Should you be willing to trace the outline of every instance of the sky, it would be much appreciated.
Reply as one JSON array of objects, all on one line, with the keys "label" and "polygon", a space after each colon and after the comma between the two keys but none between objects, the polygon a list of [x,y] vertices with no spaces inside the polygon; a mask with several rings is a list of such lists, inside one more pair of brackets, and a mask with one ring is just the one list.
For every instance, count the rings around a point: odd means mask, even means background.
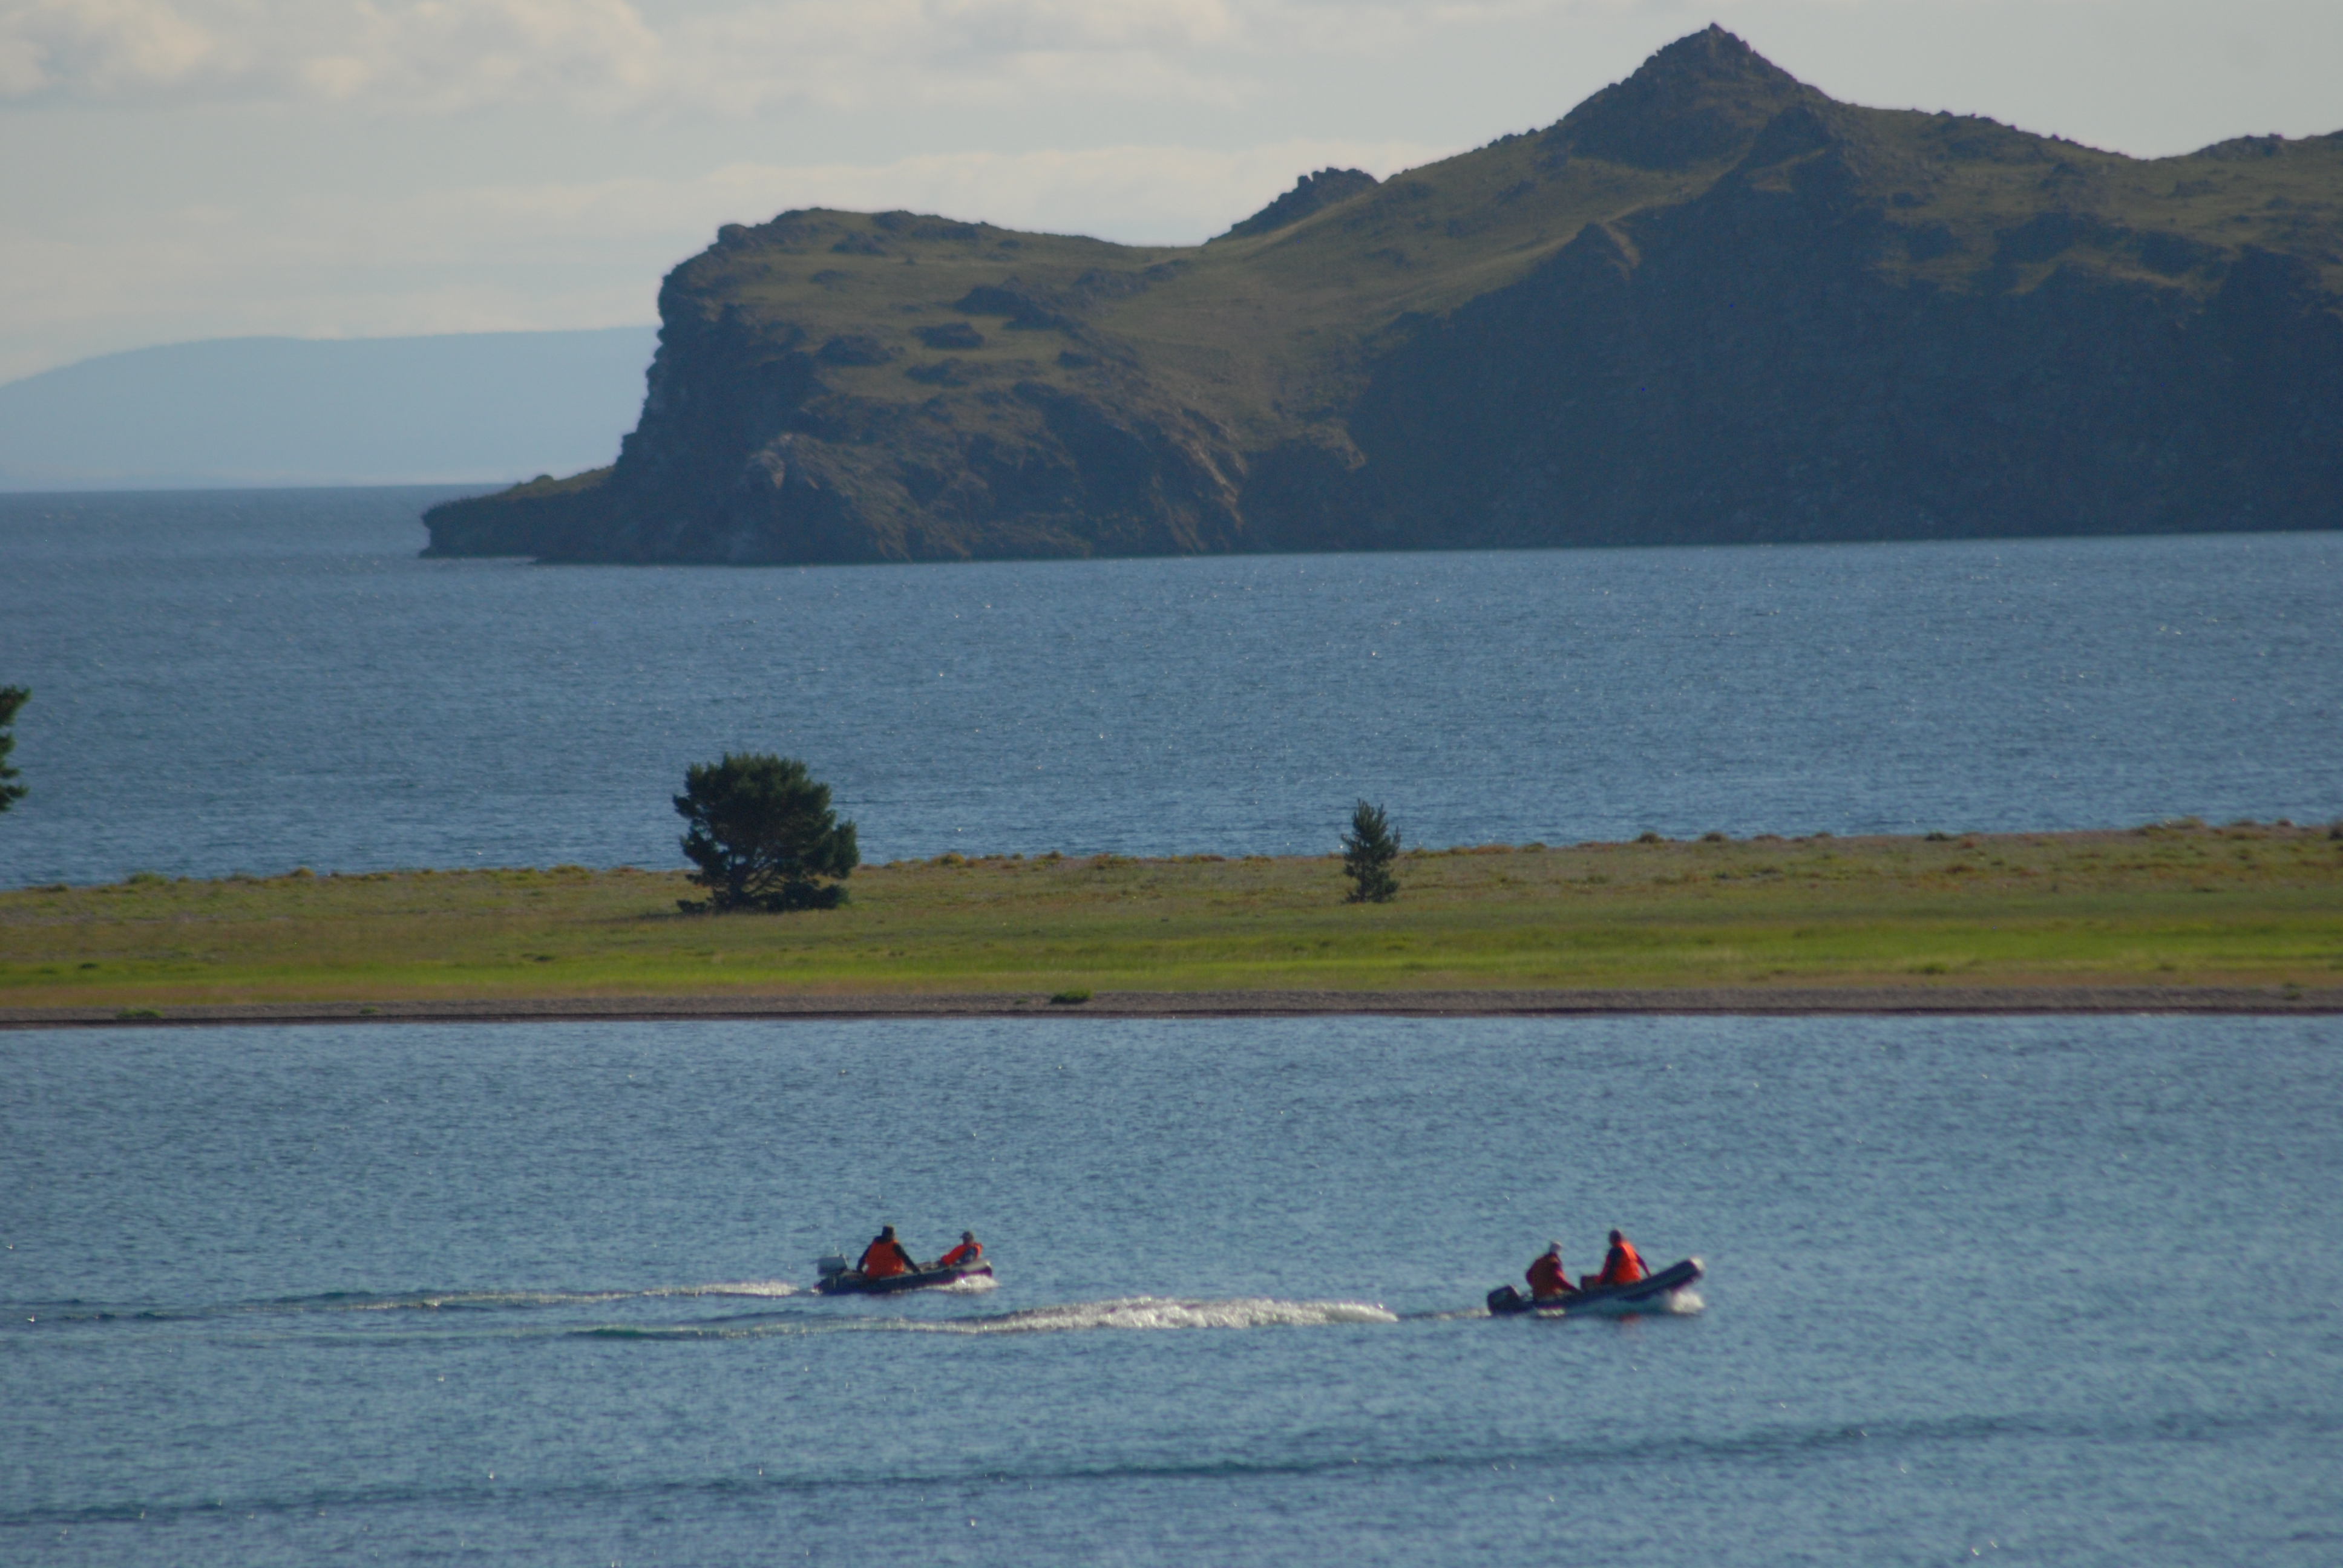
[{"label": "sky", "polygon": [[1549,122],[1671,40],[1716,21],[1834,97],[1877,106],[1971,112],[2141,156],[2168,156],[2236,135],[2343,130],[2343,0],[0,0],[0,382],[126,347],[255,334],[332,337],[607,327],[655,321],[659,278],[729,222],[758,222],[788,206],[900,207],[1133,242],[1196,243],[1259,207],[1307,170],[1336,164],[1384,175]]}]

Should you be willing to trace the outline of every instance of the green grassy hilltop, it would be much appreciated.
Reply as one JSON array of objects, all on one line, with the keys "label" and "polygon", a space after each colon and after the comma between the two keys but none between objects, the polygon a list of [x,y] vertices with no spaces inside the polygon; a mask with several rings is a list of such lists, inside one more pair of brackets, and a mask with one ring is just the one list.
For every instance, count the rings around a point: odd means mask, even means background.
[{"label": "green grassy hilltop", "polygon": [[117,885],[0,893],[0,1010],[97,1006],[132,1011],[199,1003],[537,998],[1099,991],[1754,987],[2343,986],[2343,842],[2321,829],[2171,827],[2109,833],[1485,847],[1403,856],[1400,897],[1390,905],[1345,905],[1339,860],[1329,859],[957,858],[863,869],[843,910],[787,915],[683,916],[675,900],[693,891],[679,874],[578,869],[392,873],[195,882],[140,878]]},{"label": "green grassy hilltop", "polygon": [[1715,28],[1682,40],[1554,124],[1389,179],[1330,170],[1205,246],[1136,247],[897,212],[794,211],[723,233],[666,280],[662,341],[641,423],[611,468],[434,509],[434,550],[613,560],[809,561],[1297,548],[1665,542],[2332,526],[2343,523],[2343,137],[2240,139],[2179,157],[2140,161],[1976,118],[1838,105]]}]

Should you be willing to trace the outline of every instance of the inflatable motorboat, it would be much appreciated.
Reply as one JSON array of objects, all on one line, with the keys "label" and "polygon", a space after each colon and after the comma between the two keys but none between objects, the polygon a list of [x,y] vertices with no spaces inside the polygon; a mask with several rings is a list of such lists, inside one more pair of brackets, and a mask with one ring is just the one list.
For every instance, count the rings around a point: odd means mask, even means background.
[{"label": "inflatable motorboat", "polygon": [[1485,1304],[1493,1316],[1515,1314],[1562,1315],[1595,1309],[1614,1310],[1658,1304],[1662,1299],[1694,1284],[1704,1275],[1700,1259],[1685,1259],[1634,1282],[1611,1285],[1588,1285],[1574,1292],[1546,1299],[1534,1299],[1511,1285],[1498,1287],[1488,1294]]},{"label": "inflatable motorboat", "polygon": [[813,1288],[814,1294],[893,1293],[949,1285],[969,1278],[992,1278],[993,1271],[990,1261],[980,1259],[968,1264],[947,1267],[928,1267],[893,1275],[872,1278],[850,1266],[843,1255],[832,1254],[818,1261],[819,1281]]}]

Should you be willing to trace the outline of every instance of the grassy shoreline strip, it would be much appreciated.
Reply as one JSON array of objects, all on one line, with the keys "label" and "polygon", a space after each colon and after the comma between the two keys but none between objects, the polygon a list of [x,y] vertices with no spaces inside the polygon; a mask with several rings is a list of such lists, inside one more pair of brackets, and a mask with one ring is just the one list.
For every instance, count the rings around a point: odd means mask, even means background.
[{"label": "grassy shoreline strip", "polygon": [[168,1008],[639,999],[860,998],[1183,992],[1224,994],[1725,990],[1758,995],[1796,988],[2038,991],[2097,987],[2259,988],[2308,994],[2343,986],[2343,841],[2322,828],[2171,825],[2104,832],[1472,847],[1403,857],[1400,898],[1387,905],[1346,905],[1336,858],[941,858],[859,870],[845,909],[780,915],[684,916],[682,874],[627,869],[421,871],[184,881],[142,877],[117,885],[0,891],[0,1010],[161,1011]]},{"label": "grassy shoreline strip", "polygon": [[1046,996],[1023,993],[857,993],[701,997],[619,997],[194,1005],[116,1010],[104,1008],[14,1009],[0,1005],[0,1031],[66,1028],[622,1021],[857,1021],[981,1018],[1206,1019],[1373,1015],[1403,1017],[1709,1016],[2183,1014],[2242,1016],[2343,1014],[2343,988],[2065,985],[2043,987],[1678,988],[1630,990],[1314,991],[1161,991],[1099,993],[1081,1008],[1058,1007]]}]

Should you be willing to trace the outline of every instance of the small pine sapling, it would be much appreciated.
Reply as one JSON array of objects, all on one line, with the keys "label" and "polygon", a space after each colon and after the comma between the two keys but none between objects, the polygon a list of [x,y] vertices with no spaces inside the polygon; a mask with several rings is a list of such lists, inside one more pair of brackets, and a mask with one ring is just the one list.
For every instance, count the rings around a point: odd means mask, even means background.
[{"label": "small pine sapling", "polygon": [[15,716],[29,699],[31,693],[25,688],[0,686],[0,812],[4,812],[28,793],[27,787],[12,782],[19,776],[19,770],[8,765],[7,759],[15,744],[12,728]]},{"label": "small pine sapling", "polygon": [[1388,902],[1400,888],[1390,869],[1400,850],[1400,838],[1390,827],[1383,808],[1362,799],[1355,803],[1350,832],[1342,836],[1344,874],[1355,884],[1345,900],[1351,902]]}]

